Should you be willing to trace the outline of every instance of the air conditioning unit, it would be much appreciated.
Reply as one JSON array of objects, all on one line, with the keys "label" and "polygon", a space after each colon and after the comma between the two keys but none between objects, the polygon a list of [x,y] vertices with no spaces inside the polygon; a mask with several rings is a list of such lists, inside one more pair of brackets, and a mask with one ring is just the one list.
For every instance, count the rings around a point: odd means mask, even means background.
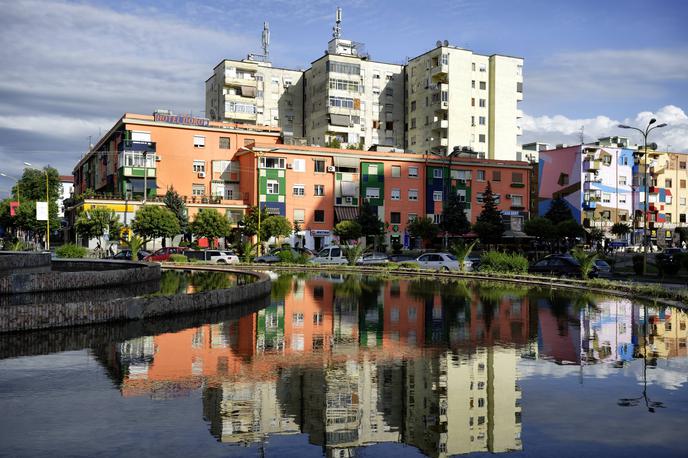
[{"label": "air conditioning unit", "polygon": [[345,202],[349,204],[353,203],[353,197],[349,196],[348,196],[344,198]]},{"label": "air conditioning unit", "polygon": [[512,195],[510,194],[506,194],[505,197],[507,199],[511,199],[512,197]]},{"label": "air conditioning unit", "polygon": [[291,169],[293,168],[293,164],[289,163],[287,163],[286,167],[287,169]]},{"label": "air conditioning unit", "polygon": [[326,170],[328,171],[326,172],[335,172],[336,170],[335,166],[328,166]]},{"label": "air conditioning unit", "polygon": [[198,172],[198,178],[204,178],[206,177],[206,173],[204,172]]}]

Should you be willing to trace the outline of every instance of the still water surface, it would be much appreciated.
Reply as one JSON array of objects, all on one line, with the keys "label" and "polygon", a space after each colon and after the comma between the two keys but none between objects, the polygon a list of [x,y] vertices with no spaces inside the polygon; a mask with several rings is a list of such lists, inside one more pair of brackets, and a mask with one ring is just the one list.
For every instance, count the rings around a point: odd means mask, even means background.
[{"label": "still water surface", "polygon": [[0,337],[0,456],[332,456],[442,456],[458,454],[508,453],[512,456],[686,456],[685,430],[688,423],[688,353],[686,349],[688,315],[680,310],[614,298],[487,283],[441,282],[322,274],[318,276],[282,276],[274,283],[270,302],[172,319]]}]

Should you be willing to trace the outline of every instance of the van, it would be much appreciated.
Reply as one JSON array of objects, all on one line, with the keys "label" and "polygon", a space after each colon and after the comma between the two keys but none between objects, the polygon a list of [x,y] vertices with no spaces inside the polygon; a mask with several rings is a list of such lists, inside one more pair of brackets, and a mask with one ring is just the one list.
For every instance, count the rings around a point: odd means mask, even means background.
[{"label": "van", "polygon": [[348,262],[340,246],[329,246],[324,248],[319,252],[309,261],[315,264],[345,265],[349,263]]}]

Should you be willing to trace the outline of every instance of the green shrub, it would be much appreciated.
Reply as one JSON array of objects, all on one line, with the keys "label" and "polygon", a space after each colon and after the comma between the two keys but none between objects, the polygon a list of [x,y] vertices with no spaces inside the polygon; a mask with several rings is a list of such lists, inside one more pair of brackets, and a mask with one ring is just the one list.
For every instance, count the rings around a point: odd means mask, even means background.
[{"label": "green shrub", "polygon": [[58,258],[84,258],[88,251],[86,248],[75,244],[66,244],[56,248],[55,252]]},{"label": "green shrub", "polygon": [[187,256],[180,254],[172,254],[169,258],[171,262],[178,263],[183,263],[188,262],[188,260]]},{"label": "green shrub", "polygon": [[392,262],[389,262],[385,267],[390,270],[396,270],[400,268],[401,266],[400,264]]},{"label": "green shrub", "polygon": [[411,261],[407,261],[399,264],[400,267],[406,269],[419,270],[420,267],[419,266],[416,262]]},{"label": "green shrub", "polygon": [[577,261],[580,265],[581,269],[581,275],[583,279],[588,279],[589,275],[593,268],[595,261],[598,257],[597,253],[589,253],[585,252],[582,248],[577,247],[571,252],[573,256]]},{"label": "green shrub", "polygon": [[289,249],[283,249],[276,254],[279,258],[281,263],[293,263],[295,258],[293,252]]},{"label": "green shrub", "polygon": [[304,265],[302,264],[307,264],[309,259],[309,256],[304,253],[301,253],[295,256],[293,261],[295,264],[299,264]]},{"label": "green shrub", "polygon": [[528,269],[528,261],[524,256],[514,253],[506,253],[494,251],[490,251],[482,253],[479,271],[491,272],[516,273],[527,273]]}]

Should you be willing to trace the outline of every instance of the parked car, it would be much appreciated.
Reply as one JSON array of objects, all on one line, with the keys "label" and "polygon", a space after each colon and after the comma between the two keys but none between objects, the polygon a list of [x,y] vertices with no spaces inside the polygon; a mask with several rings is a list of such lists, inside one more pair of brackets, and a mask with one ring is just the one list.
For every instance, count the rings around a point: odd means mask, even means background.
[{"label": "parked car", "polygon": [[[444,253],[441,252],[437,253],[427,253],[418,257],[415,262],[422,268],[428,269],[443,270],[447,271],[452,270],[460,270],[459,262],[455,256],[449,253]],[[470,271],[471,269],[470,261],[464,260],[464,270]]]},{"label": "parked car", "polygon": [[[111,256],[107,259],[120,260],[132,260],[132,253],[130,249],[124,249],[119,252],[113,256]],[[143,250],[139,250],[137,254],[137,260],[143,260],[150,255],[150,252]]]},{"label": "parked car", "polygon": [[399,263],[411,261],[415,261],[416,258],[412,256],[401,254],[393,254],[388,257],[389,261],[390,262]]},{"label": "parked car", "polygon": [[189,249],[186,247],[164,247],[145,257],[144,260],[149,261],[153,261],[162,262],[169,261],[171,254],[184,254]]},{"label": "parked car", "polygon": [[343,250],[338,246],[329,246],[324,248],[313,258],[308,261],[315,264],[345,265],[349,263],[344,255]]},{"label": "parked car", "polygon": [[222,250],[187,250],[182,254],[186,255],[189,259],[193,259],[203,261],[221,264],[235,264],[239,262],[239,259],[237,255],[230,251]]},{"label": "parked car", "polygon": [[528,269],[529,273],[550,274],[561,276],[568,276],[581,277],[581,268],[579,263],[570,255],[551,255],[531,264]]},{"label": "parked car", "polygon": [[612,270],[610,265],[605,261],[600,259],[596,259],[594,264],[593,269],[590,276],[600,278],[611,278],[612,274]]},{"label": "parked car", "polygon": [[370,253],[366,254],[357,260],[356,265],[384,265],[389,263],[389,258],[386,254],[382,253]]},{"label": "parked car", "polygon": [[313,256],[312,252],[306,248],[285,247],[281,248],[276,248],[270,251],[269,253],[255,258],[253,262],[260,263],[266,263],[270,264],[280,262],[281,260],[279,253],[284,250],[291,250],[292,256],[296,257],[298,256],[305,255],[309,258]]},{"label": "parked car", "polygon": [[660,253],[656,254],[656,260],[659,262],[670,263],[679,262],[684,250],[680,248],[666,248]]}]

